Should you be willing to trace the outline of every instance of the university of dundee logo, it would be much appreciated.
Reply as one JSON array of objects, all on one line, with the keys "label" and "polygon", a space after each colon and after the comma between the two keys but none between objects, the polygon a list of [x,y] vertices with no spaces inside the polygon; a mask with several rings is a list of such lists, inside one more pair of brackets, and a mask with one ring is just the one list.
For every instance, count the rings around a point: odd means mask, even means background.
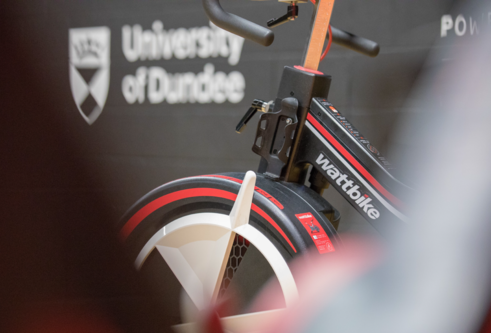
[{"label": "university of dundee logo", "polygon": [[69,29],[69,66],[70,84],[74,100],[80,113],[87,123],[90,125],[98,118],[102,111],[106,101],[109,87],[110,51],[110,29],[107,27],[92,27],[88,28],[79,28]]}]

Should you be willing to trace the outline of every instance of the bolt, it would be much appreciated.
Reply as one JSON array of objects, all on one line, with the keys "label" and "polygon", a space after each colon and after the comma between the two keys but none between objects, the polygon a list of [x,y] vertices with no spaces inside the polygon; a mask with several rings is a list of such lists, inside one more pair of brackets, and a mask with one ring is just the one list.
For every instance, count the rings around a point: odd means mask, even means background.
[{"label": "bolt", "polygon": [[292,119],[291,118],[287,118],[286,120],[286,124],[288,124],[288,125],[292,123]]},{"label": "bolt", "polygon": [[294,92],[292,90],[290,93],[290,96],[294,96]]}]

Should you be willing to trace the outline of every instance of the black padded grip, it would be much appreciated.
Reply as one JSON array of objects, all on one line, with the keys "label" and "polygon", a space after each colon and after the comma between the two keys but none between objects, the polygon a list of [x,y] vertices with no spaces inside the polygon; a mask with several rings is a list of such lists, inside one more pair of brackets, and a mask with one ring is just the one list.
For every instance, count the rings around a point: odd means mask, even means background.
[{"label": "black padded grip", "polygon": [[218,0],[203,0],[203,6],[208,17],[215,25],[227,31],[265,46],[271,45],[274,39],[274,33],[270,30],[257,24],[225,11],[221,6]]},{"label": "black padded grip", "polygon": [[[379,54],[380,46],[376,42],[357,36],[345,31],[335,28],[331,26],[332,36],[332,42],[363,54],[371,57],[375,57]],[[326,38],[330,37],[328,34]]]}]

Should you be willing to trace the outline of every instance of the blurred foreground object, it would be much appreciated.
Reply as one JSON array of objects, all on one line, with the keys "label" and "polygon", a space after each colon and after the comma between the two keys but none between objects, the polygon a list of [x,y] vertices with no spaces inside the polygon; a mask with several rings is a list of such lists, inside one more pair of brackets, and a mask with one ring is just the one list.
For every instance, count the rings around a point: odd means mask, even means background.
[{"label": "blurred foreground object", "polygon": [[2,104],[2,127],[0,133],[0,152],[2,159],[0,177],[1,215],[0,252],[0,332],[31,333],[84,332],[165,332],[168,326],[161,316],[161,308],[123,255],[123,250],[112,227],[117,218],[112,215],[97,178],[98,169],[92,165],[83,165],[79,155],[86,142],[84,138],[71,135],[71,124],[66,121],[66,110],[57,102],[56,75],[43,65],[52,61],[50,53],[39,52],[48,39],[44,30],[28,20],[13,20],[30,9],[24,1],[9,1],[0,3],[0,42],[3,50],[0,54],[0,93]]}]

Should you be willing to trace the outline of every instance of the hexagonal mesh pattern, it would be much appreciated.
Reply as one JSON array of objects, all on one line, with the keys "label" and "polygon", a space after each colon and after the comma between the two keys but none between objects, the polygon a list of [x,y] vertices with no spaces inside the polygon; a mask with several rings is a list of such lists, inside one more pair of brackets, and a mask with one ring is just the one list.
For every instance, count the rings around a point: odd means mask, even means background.
[{"label": "hexagonal mesh pattern", "polygon": [[240,235],[236,234],[231,250],[227,265],[224,274],[218,297],[222,297],[226,291],[232,280],[234,275],[238,268],[249,246],[249,241],[245,239]]}]

